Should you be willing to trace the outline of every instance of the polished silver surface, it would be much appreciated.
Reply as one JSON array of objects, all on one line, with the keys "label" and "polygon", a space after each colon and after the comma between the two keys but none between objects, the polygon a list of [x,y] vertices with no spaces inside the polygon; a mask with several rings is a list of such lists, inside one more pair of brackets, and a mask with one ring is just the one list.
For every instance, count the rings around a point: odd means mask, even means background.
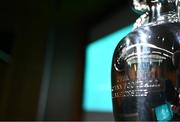
[{"label": "polished silver surface", "polygon": [[[135,12],[140,14],[144,13],[148,11],[151,11],[152,7],[156,5],[154,4],[163,4],[164,8],[165,7],[167,8],[165,9],[174,8],[170,6],[177,6],[175,7],[179,6],[179,0],[129,0],[130,5]],[[166,7],[169,6],[171,7]]]},{"label": "polished silver surface", "polygon": [[145,2],[151,2],[148,3],[149,9],[146,13],[140,16],[136,21],[134,25],[134,30],[125,37],[120,41],[116,48],[113,56],[112,67],[112,94],[113,108],[115,120],[119,120],[156,121],[180,121],[180,109],[173,109],[176,108],[180,108],[180,100],[179,96],[180,82],[180,31],[179,8],[179,1],[167,0],[136,0],[136,2],[144,2],[141,4],[146,4]]}]

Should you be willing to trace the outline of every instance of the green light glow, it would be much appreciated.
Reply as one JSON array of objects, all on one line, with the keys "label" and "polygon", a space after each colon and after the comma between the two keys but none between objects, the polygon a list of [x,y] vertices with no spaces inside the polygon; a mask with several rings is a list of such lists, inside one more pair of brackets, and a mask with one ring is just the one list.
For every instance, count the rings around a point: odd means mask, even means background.
[{"label": "green light glow", "polygon": [[12,60],[11,59],[10,55],[9,55],[6,53],[0,50],[0,59],[6,62],[7,63],[8,63]]},{"label": "green light glow", "polygon": [[94,42],[88,45],[86,49],[85,76],[84,82],[85,82],[84,88],[83,105],[83,109],[86,111],[106,112],[110,112],[112,111],[111,92],[111,66],[113,53],[117,44],[118,44],[121,39],[129,33],[132,29],[132,25],[126,27],[104,37],[94,41]]}]

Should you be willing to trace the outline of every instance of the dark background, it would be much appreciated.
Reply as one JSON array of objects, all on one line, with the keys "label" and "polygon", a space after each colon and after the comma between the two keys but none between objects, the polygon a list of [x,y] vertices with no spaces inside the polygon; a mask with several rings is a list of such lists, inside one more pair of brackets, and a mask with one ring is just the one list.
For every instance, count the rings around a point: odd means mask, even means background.
[{"label": "dark background", "polygon": [[[0,2],[0,50],[4,52],[8,58],[8,60],[4,59],[0,59],[0,120],[81,120],[84,112],[82,108],[83,81],[84,73],[85,51],[86,46],[93,40],[116,30],[127,25],[131,22],[135,21],[135,14],[130,10],[127,0],[5,0]],[[113,17],[114,13],[119,12],[119,20],[113,20],[115,21],[102,30],[102,25],[95,35],[94,39],[89,39],[89,34],[100,24]]]}]

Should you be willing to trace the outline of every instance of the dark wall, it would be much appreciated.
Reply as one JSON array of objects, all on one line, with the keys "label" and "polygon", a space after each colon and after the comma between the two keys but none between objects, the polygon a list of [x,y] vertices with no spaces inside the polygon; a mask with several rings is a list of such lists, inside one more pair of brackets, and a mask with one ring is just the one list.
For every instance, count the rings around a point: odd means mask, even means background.
[{"label": "dark wall", "polygon": [[61,2],[56,1],[30,0],[25,1],[21,0],[16,1],[6,0],[0,6],[2,11],[0,22],[0,32],[9,32],[15,34],[13,49],[13,53],[10,55],[12,60],[9,62],[0,61],[1,73],[1,82],[0,87],[1,91],[0,102],[0,120],[66,120],[79,119],[80,117],[81,88],[83,63],[83,57],[84,33],[82,29],[83,26],[77,22],[71,23],[72,21],[67,18],[60,12]]},{"label": "dark wall", "polygon": [[[0,120],[35,120],[36,118],[38,104],[39,94],[42,78],[42,73],[44,65],[44,60],[46,45],[48,29],[47,1],[43,1],[30,0],[26,1],[20,0],[16,1],[10,0],[5,0],[7,1],[2,1],[0,5],[1,11],[0,28],[0,32],[8,32],[13,33],[14,37],[13,42],[14,40],[13,51],[11,55],[11,62],[4,62],[0,64],[6,68],[2,68],[3,72],[0,79],[1,83],[0,87],[1,91],[0,104]],[[0,40],[2,44],[4,40]]]},{"label": "dark wall", "polygon": [[[64,28],[62,24],[61,26],[57,26],[54,31],[55,44],[54,47],[54,55],[52,63],[51,76],[49,84],[49,90],[48,94],[47,105],[45,115],[45,119],[48,120],[62,120],[73,119],[71,118],[77,119],[79,115],[80,109],[80,105],[81,93],[77,90],[81,90],[82,76],[83,70],[82,72],[83,58],[83,46],[84,42],[83,37],[83,33],[79,27],[73,25],[65,26]],[[78,115],[73,115],[76,114]]]},{"label": "dark wall", "polygon": [[[81,0],[76,1],[56,0],[5,0],[0,5],[0,12],[1,16],[0,23],[0,32],[8,32],[13,33],[15,37],[10,62],[0,62],[1,73],[0,82],[0,120],[80,120],[83,111],[81,107],[82,99],[82,93],[84,61],[84,55],[85,47],[88,42],[88,36],[89,32],[97,23],[106,18],[106,11],[110,16],[109,10],[113,9],[113,5],[120,7],[116,2],[109,2],[106,0],[103,5],[103,1],[95,2],[88,2]],[[107,9],[108,6],[112,6]],[[102,14],[104,16],[98,16]],[[98,38],[101,35],[97,35]]]}]

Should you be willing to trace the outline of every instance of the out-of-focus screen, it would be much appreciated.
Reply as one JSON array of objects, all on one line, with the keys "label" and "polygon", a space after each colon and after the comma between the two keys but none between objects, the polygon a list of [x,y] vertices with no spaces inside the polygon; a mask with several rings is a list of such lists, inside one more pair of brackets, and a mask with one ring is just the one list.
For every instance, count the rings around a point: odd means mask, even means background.
[{"label": "out-of-focus screen", "polygon": [[85,70],[83,98],[83,111],[87,113],[89,112],[92,113],[112,113],[112,109],[111,88],[111,66],[113,53],[119,41],[125,36],[132,30],[132,24],[128,26],[123,28],[121,28],[117,31],[109,34],[99,39],[95,40],[91,43],[87,45],[86,49],[85,60]]}]

